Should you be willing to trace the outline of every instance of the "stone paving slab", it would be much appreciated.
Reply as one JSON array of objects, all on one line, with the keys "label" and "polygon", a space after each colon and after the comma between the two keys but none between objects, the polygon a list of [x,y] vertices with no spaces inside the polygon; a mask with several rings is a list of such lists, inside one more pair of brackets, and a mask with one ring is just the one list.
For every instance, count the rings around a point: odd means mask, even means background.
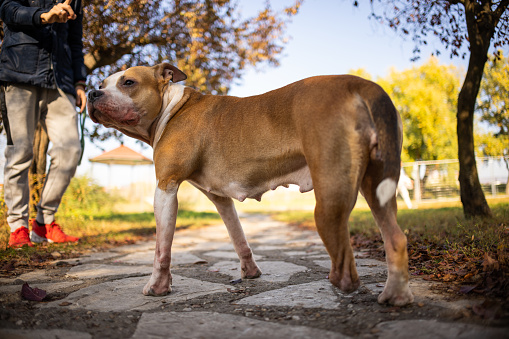
[{"label": "stone paving slab", "polygon": [[[285,282],[289,280],[293,274],[308,271],[307,267],[281,261],[261,261],[257,263],[263,273],[257,280],[272,282]],[[238,261],[221,261],[209,268],[209,271],[216,272],[227,275],[233,278],[240,278],[240,265]]]},{"label": "stone paving slab", "polygon": [[88,333],[84,332],[80,332],[67,330],[57,329],[45,330],[47,329],[41,329],[36,331],[30,330],[1,329],[0,330],[0,338],[5,339],[92,339],[92,335]]},{"label": "stone paving slab", "polygon": [[[125,256],[119,258],[114,261],[116,263],[121,263],[137,265],[148,265],[152,266],[154,259],[154,250],[131,253]],[[197,263],[202,263],[206,262],[204,259],[200,258],[186,250],[182,251],[172,251],[171,266],[174,267],[180,265],[190,264]]]},{"label": "stone paving slab", "polygon": [[[75,281],[66,282],[48,283],[44,283],[29,285],[33,288],[36,287],[42,290],[44,290],[48,293],[55,293],[59,292],[64,289],[67,288],[79,285],[84,282],[80,280]],[[8,285],[0,286],[0,293],[10,293],[21,292],[21,284],[17,285]]]},{"label": "stone paving slab", "polygon": [[479,339],[483,338],[490,339],[505,339],[509,338],[509,332],[507,328],[489,328],[476,325],[459,323],[449,323],[432,320],[405,320],[403,321],[397,321],[385,322],[377,325],[374,332],[378,337],[378,339],[406,339],[410,337],[413,339],[448,339],[452,338],[459,339]]},{"label": "stone paving slab", "polygon": [[22,284],[26,282],[30,283],[36,281],[41,281],[49,279],[47,275],[45,270],[38,269],[31,272],[25,273],[20,275],[13,280],[12,278],[0,278],[0,283],[5,284],[13,283],[13,282],[17,284]]},{"label": "stone paving slab", "polygon": [[298,306],[306,308],[316,308],[335,309],[339,307],[339,303],[338,296],[334,290],[333,286],[327,279],[304,284],[294,285],[257,294],[240,300],[234,304],[240,304],[267,306],[283,306],[294,307]]},{"label": "stone paving slab", "polygon": [[61,307],[61,304],[65,304],[68,309],[81,309],[101,311],[154,310],[167,303],[189,300],[201,296],[215,293],[226,292],[229,286],[173,275],[172,292],[166,296],[161,297],[145,296],[142,293],[143,288],[148,281],[148,277],[142,277],[128,278],[111,281],[87,287],[72,293],[65,299],[44,304],[41,307],[45,308],[50,307]]},{"label": "stone paving slab", "polygon": [[278,338],[305,339],[313,338],[328,339],[345,339],[350,337],[338,333],[302,326],[286,325],[246,318],[241,316],[208,312],[191,312],[187,313],[183,312],[165,312],[157,313],[143,314],[140,320],[132,339],[149,339],[170,337],[173,338],[200,339],[204,338],[211,339],[229,339],[246,338],[259,339]]},{"label": "stone paving slab", "polygon": [[147,266],[139,266],[135,267],[131,266],[126,266],[103,264],[86,264],[77,266],[71,268],[66,276],[81,279],[91,279],[122,275],[128,276],[141,275],[147,275],[152,273],[152,268]]},{"label": "stone paving slab", "polygon": [[95,262],[98,261],[102,261],[110,259],[116,257],[120,255],[119,253],[111,252],[96,252],[98,253],[94,253],[83,255],[84,256],[78,258],[66,259],[56,260],[50,263],[54,265],[58,265],[58,263],[64,263],[72,265],[76,265]]},{"label": "stone paving slab", "polygon": [[[360,258],[356,259],[355,258],[356,266],[359,277],[363,277],[378,274],[386,274],[387,270],[386,263],[378,260],[372,259],[358,259]],[[326,259],[324,260],[314,260],[314,263],[320,266],[325,268],[330,269],[331,265],[331,259]]]},{"label": "stone paving slab", "polygon": [[[209,256],[213,257],[229,259],[238,259],[238,255],[233,251],[210,251],[212,252],[208,252],[204,253],[205,256]],[[257,261],[263,258],[263,256],[259,255],[253,254],[253,258]]]}]

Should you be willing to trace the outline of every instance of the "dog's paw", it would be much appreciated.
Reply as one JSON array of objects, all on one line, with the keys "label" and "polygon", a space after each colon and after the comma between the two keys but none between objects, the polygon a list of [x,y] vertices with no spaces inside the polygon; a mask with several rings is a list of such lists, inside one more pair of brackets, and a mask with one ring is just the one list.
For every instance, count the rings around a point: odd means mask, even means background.
[{"label": "dog's paw", "polygon": [[337,287],[343,292],[348,294],[353,292],[358,289],[360,285],[360,281],[356,271],[345,274],[341,275],[336,271],[332,270],[329,274],[329,280],[333,285]]},{"label": "dog's paw", "polygon": [[149,286],[149,284],[148,284],[144,287],[143,292],[143,294],[147,296],[164,296],[170,293],[171,293],[171,287],[160,289],[159,289],[154,286]]},{"label": "dog's paw", "polygon": [[144,295],[149,296],[164,296],[171,292],[171,274],[170,276],[166,276],[167,278],[162,280],[162,281],[155,278],[153,274],[147,283],[144,287],[143,292]]},{"label": "dog's paw", "polygon": [[395,306],[404,306],[410,304],[414,301],[414,297],[407,284],[405,287],[399,290],[391,289],[386,287],[383,292],[379,295],[378,299],[378,303],[382,304],[386,303]]},{"label": "dog's paw", "polygon": [[260,277],[262,273],[260,269],[256,266],[255,265],[254,269],[242,269],[241,272],[241,278],[244,279],[254,279]]},{"label": "dog's paw", "polygon": [[[262,270],[261,272],[259,268],[257,271],[252,274],[242,274],[242,279],[254,279],[259,278],[262,274]],[[244,273],[243,271],[242,273]]]}]

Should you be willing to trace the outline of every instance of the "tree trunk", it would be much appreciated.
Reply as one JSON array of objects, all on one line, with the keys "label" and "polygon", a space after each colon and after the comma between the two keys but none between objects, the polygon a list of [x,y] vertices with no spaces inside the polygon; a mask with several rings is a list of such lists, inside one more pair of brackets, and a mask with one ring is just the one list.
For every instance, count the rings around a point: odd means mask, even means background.
[{"label": "tree trunk", "polygon": [[[504,157],[502,158],[506,166],[506,168],[508,172],[509,173],[509,157]],[[508,176],[506,184],[505,194],[508,195],[509,195],[509,175]]]},{"label": "tree trunk", "polygon": [[36,206],[39,202],[46,174],[46,167],[47,163],[46,159],[49,142],[48,136],[40,121],[35,132],[33,148],[34,157],[29,171],[31,200],[30,205],[30,217],[35,217],[37,211]]},{"label": "tree trunk", "polygon": [[479,181],[475,157],[473,125],[474,119],[474,112],[476,100],[480,88],[484,67],[488,58],[488,51],[490,43],[494,30],[484,30],[486,26],[480,25],[477,19],[473,2],[469,2],[465,6],[465,12],[469,36],[470,48],[470,56],[468,68],[464,83],[459,94],[457,108],[457,122],[458,156],[460,168],[459,172],[460,192],[465,217],[469,218],[477,216],[486,217],[491,215],[491,211],[486,200]]}]

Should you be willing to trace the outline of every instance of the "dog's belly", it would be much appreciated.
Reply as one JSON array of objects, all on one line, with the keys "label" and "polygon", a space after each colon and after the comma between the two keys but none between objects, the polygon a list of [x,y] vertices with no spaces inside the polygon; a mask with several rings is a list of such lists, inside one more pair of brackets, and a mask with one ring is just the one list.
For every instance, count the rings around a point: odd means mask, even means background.
[{"label": "dog's belly", "polygon": [[214,194],[220,196],[228,197],[236,199],[241,202],[248,198],[260,201],[263,194],[270,190],[275,190],[277,187],[282,186],[288,187],[288,185],[293,184],[299,186],[301,193],[307,192],[313,190],[313,185],[309,169],[307,165],[295,171],[282,176],[272,178],[268,180],[262,181],[255,184],[247,184],[241,181],[228,181],[226,180],[221,183],[216,182],[213,184],[204,177],[198,178],[194,180],[189,180],[192,184],[206,191]]}]

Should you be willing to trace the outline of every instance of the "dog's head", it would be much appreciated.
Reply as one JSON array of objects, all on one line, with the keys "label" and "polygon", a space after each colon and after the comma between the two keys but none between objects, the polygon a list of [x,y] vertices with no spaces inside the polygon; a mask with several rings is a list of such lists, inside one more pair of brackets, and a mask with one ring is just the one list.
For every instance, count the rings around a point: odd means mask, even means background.
[{"label": "dog's head", "polygon": [[132,134],[140,124],[145,125],[150,124],[162,110],[163,94],[169,83],[185,80],[187,76],[177,68],[167,63],[163,63],[152,67],[135,67],[113,74],[103,81],[99,89],[89,91],[88,96],[88,114],[94,122],[102,124],[107,127],[113,127],[127,134]]}]

